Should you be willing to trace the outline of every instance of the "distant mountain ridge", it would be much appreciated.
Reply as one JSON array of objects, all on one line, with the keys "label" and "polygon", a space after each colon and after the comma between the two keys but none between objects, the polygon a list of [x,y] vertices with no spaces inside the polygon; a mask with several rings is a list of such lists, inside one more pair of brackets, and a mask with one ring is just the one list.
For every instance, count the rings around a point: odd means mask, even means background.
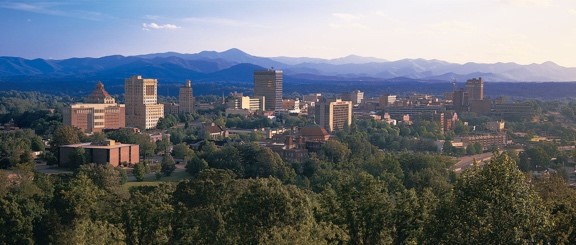
[{"label": "distant mountain ridge", "polygon": [[293,80],[330,80],[341,81],[368,80],[383,81],[399,78],[405,78],[423,81],[449,81],[453,79],[460,81],[479,76],[490,82],[517,82],[576,81],[576,68],[563,67],[551,62],[539,64],[522,65],[514,63],[503,63],[485,64],[475,63],[457,64],[439,60],[407,59],[392,61],[377,58],[352,55],[336,59],[277,57],[259,57],[248,54],[238,49],[232,49],[221,52],[205,51],[194,54],[184,54],[173,52],[128,56],[115,55],[96,58],[75,58],[60,60],[35,59],[31,60],[17,57],[0,57],[0,83],[12,77],[28,77],[80,79],[111,80],[122,79],[135,74],[157,78],[170,83],[190,79],[202,81],[251,81],[253,70],[273,67],[284,70],[287,82]]}]

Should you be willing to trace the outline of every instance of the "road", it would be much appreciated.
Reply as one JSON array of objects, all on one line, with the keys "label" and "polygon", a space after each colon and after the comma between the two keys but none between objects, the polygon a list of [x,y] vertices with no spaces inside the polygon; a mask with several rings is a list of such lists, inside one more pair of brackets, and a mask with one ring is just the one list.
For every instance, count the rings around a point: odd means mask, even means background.
[{"label": "road", "polygon": [[451,170],[455,172],[456,173],[460,173],[462,172],[471,166],[472,166],[473,162],[476,160],[480,166],[484,165],[485,163],[486,162],[490,160],[493,154],[494,153],[488,152],[490,153],[485,153],[469,156],[460,157],[458,162],[451,167]]}]

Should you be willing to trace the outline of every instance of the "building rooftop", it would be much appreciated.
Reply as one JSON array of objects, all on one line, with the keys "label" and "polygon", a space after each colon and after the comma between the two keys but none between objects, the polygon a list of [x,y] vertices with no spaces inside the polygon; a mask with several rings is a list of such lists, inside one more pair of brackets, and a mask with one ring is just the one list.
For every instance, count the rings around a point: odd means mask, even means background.
[{"label": "building rooftop", "polygon": [[102,82],[98,82],[94,91],[84,99],[85,104],[86,103],[110,103],[110,101],[112,101],[111,103],[114,103],[114,99],[104,88],[104,86]]},{"label": "building rooftop", "polygon": [[102,149],[111,149],[123,147],[128,146],[132,146],[135,144],[125,144],[118,142],[113,141],[115,140],[106,140],[108,141],[98,142],[86,143],[82,143],[66,145],[62,145],[61,147],[77,148],[79,147],[83,148]]},{"label": "building rooftop", "polygon": [[315,137],[313,136],[319,137],[317,136],[324,137],[330,134],[323,128],[317,125],[309,125],[311,126],[306,126],[300,129],[300,135],[304,136],[305,137]]}]

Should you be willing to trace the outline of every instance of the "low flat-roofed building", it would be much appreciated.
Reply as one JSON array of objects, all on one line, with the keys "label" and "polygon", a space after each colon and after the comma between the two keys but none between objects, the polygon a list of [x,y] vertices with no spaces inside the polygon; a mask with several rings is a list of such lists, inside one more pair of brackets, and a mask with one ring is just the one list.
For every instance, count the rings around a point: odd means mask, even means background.
[{"label": "low flat-roofed building", "polygon": [[478,143],[482,146],[483,150],[487,150],[491,148],[492,147],[503,147],[507,145],[508,144],[507,137],[505,133],[501,133],[497,134],[493,134],[475,135],[467,136],[459,138],[459,140],[463,142],[466,146],[467,145]]},{"label": "low flat-roofed building", "polygon": [[109,164],[115,167],[119,166],[121,163],[136,164],[139,162],[139,145],[133,144],[125,144],[111,140],[107,140],[107,141],[95,143],[83,143],[68,145],[62,145],[59,149],[59,167],[72,167],[76,165],[70,161],[70,157],[76,148],[83,148],[88,163],[105,164]]},{"label": "low flat-roofed building", "polygon": [[439,106],[417,105],[419,106],[405,106],[389,107],[384,111],[389,113],[392,118],[399,118],[406,114],[411,115],[433,114],[436,114],[444,110],[441,106]]}]

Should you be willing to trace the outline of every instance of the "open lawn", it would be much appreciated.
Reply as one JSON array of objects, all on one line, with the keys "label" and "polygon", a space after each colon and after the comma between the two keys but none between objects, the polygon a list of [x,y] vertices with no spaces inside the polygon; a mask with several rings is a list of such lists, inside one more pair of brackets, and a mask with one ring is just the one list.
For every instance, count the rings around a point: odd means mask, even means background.
[{"label": "open lawn", "polygon": [[165,176],[163,175],[161,179],[157,180],[155,174],[155,173],[148,174],[144,179],[142,182],[137,182],[139,181],[132,180],[123,185],[123,187],[127,190],[135,186],[156,186],[164,182],[177,182],[181,180],[189,178],[191,176],[186,172],[182,170],[184,169],[178,169],[172,173],[171,176]]}]

